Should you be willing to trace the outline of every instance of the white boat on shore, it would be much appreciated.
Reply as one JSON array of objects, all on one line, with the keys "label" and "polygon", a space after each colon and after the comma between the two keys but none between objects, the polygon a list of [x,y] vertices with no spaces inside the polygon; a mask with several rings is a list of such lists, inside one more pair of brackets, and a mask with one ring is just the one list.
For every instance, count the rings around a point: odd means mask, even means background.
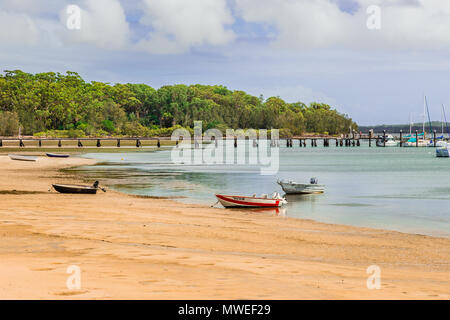
[{"label": "white boat on shore", "polygon": [[287,181],[282,180],[278,180],[277,183],[282,187],[283,191],[287,194],[308,194],[323,193],[325,190],[325,185],[319,184],[318,185],[318,180],[315,178],[311,178],[310,183],[308,184],[302,183],[298,183],[291,180]]},{"label": "white boat on shore", "polygon": [[275,192],[270,198],[266,195],[261,195],[261,197],[256,197],[256,195],[250,196],[230,195],[216,194],[218,201],[226,208],[238,207],[245,208],[250,208],[273,207],[280,207],[287,203],[286,199],[282,197],[279,193]]},{"label": "white boat on shore", "polygon": [[10,154],[7,156],[9,156],[11,160],[26,161],[37,161],[38,157],[33,156],[17,155]]}]

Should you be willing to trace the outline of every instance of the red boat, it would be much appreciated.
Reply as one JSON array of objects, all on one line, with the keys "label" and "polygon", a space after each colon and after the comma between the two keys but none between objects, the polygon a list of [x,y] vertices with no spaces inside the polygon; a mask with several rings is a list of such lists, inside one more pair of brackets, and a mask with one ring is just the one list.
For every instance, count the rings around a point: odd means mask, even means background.
[{"label": "red boat", "polygon": [[282,197],[277,193],[274,193],[271,198],[265,195],[261,196],[262,197],[250,196],[228,195],[216,194],[218,201],[226,208],[238,207],[247,208],[273,207],[279,207],[287,203],[286,199]]}]

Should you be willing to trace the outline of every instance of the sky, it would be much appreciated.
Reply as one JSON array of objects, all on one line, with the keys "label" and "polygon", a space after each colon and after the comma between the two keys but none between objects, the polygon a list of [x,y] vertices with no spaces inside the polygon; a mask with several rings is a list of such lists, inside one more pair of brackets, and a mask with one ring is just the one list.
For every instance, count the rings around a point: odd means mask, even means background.
[{"label": "sky", "polygon": [[[361,125],[408,123],[411,115],[414,121],[421,122],[423,115],[423,95],[427,96],[432,120],[441,120],[441,104],[450,109],[450,1],[442,0],[127,0],[0,0],[0,70],[21,70],[31,73],[52,71],[57,72],[75,71],[88,81],[145,83],[155,88],[173,84],[221,84],[232,90],[243,90],[258,97],[261,93],[265,97],[278,96],[288,102],[323,102],[348,115]],[[79,19],[74,6],[80,9]]]}]

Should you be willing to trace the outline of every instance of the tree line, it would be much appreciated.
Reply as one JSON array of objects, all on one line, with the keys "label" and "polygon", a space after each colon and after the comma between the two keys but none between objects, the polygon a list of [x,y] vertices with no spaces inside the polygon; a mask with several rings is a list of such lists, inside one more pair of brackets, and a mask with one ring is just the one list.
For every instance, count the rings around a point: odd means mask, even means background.
[{"label": "tree line", "polygon": [[51,72],[32,74],[18,70],[6,71],[0,75],[0,136],[17,135],[20,127],[23,135],[62,135],[71,137],[94,136],[155,136],[170,135],[174,127],[192,128],[195,120],[203,120],[203,129],[216,128],[223,131],[228,128],[281,129],[280,134],[286,136],[298,135],[306,132],[311,133],[334,134],[347,133],[350,128],[357,130],[357,125],[347,115],[341,114],[326,104],[320,103],[305,104],[301,102],[288,103],[277,97],[271,97],[265,100],[262,96],[256,97],[239,90],[230,90],[224,86],[216,85],[169,85],[156,89],[144,84],[112,84],[94,81],[86,82],[78,73],[69,71],[65,74]]}]

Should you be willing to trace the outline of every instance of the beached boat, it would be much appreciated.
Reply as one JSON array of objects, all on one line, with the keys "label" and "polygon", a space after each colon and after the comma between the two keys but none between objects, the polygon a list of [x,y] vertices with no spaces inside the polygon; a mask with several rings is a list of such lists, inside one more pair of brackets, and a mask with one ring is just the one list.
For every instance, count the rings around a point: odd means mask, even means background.
[{"label": "beached boat", "polygon": [[99,188],[99,183],[97,180],[92,186],[78,185],[53,184],[52,185],[55,190],[60,193],[66,193],[85,194],[96,194],[99,189],[105,192],[107,191],[103,188]]},{"label": "beached boat", "polygon": [[9,154],[10,159],[14,160],[23,161],[37,161],[38,157],[33,156],[17,155]]},{"label": "beached boat", "polygon": [[61,154],[51,153],[47,153],[45,154],[49,157],[58,158],[67,158],[71,155],[67,154]]},{"label": "beached boat", "polygon": [[218,201],[226,208],[238,207],[245,208],[250,208],[273,207],[279,207],[287,203],[286,199],[282,197],[279,193],[275,192],[270,198],[266,195],[262,195],[261,197],[256,197],[256,195],[250,196],[228,195],[216,194]]},{"label": "beached boat", "polygon": [[287,194],[308,194],[323,193],[325,190],[325,185],[319,184],[317,179],[313,177],[311,179],[309,184],[302,183],[298,183],[291,180],[287,181],[282,180],[278,180],[277,183],[282,187],[283,191]]}]

